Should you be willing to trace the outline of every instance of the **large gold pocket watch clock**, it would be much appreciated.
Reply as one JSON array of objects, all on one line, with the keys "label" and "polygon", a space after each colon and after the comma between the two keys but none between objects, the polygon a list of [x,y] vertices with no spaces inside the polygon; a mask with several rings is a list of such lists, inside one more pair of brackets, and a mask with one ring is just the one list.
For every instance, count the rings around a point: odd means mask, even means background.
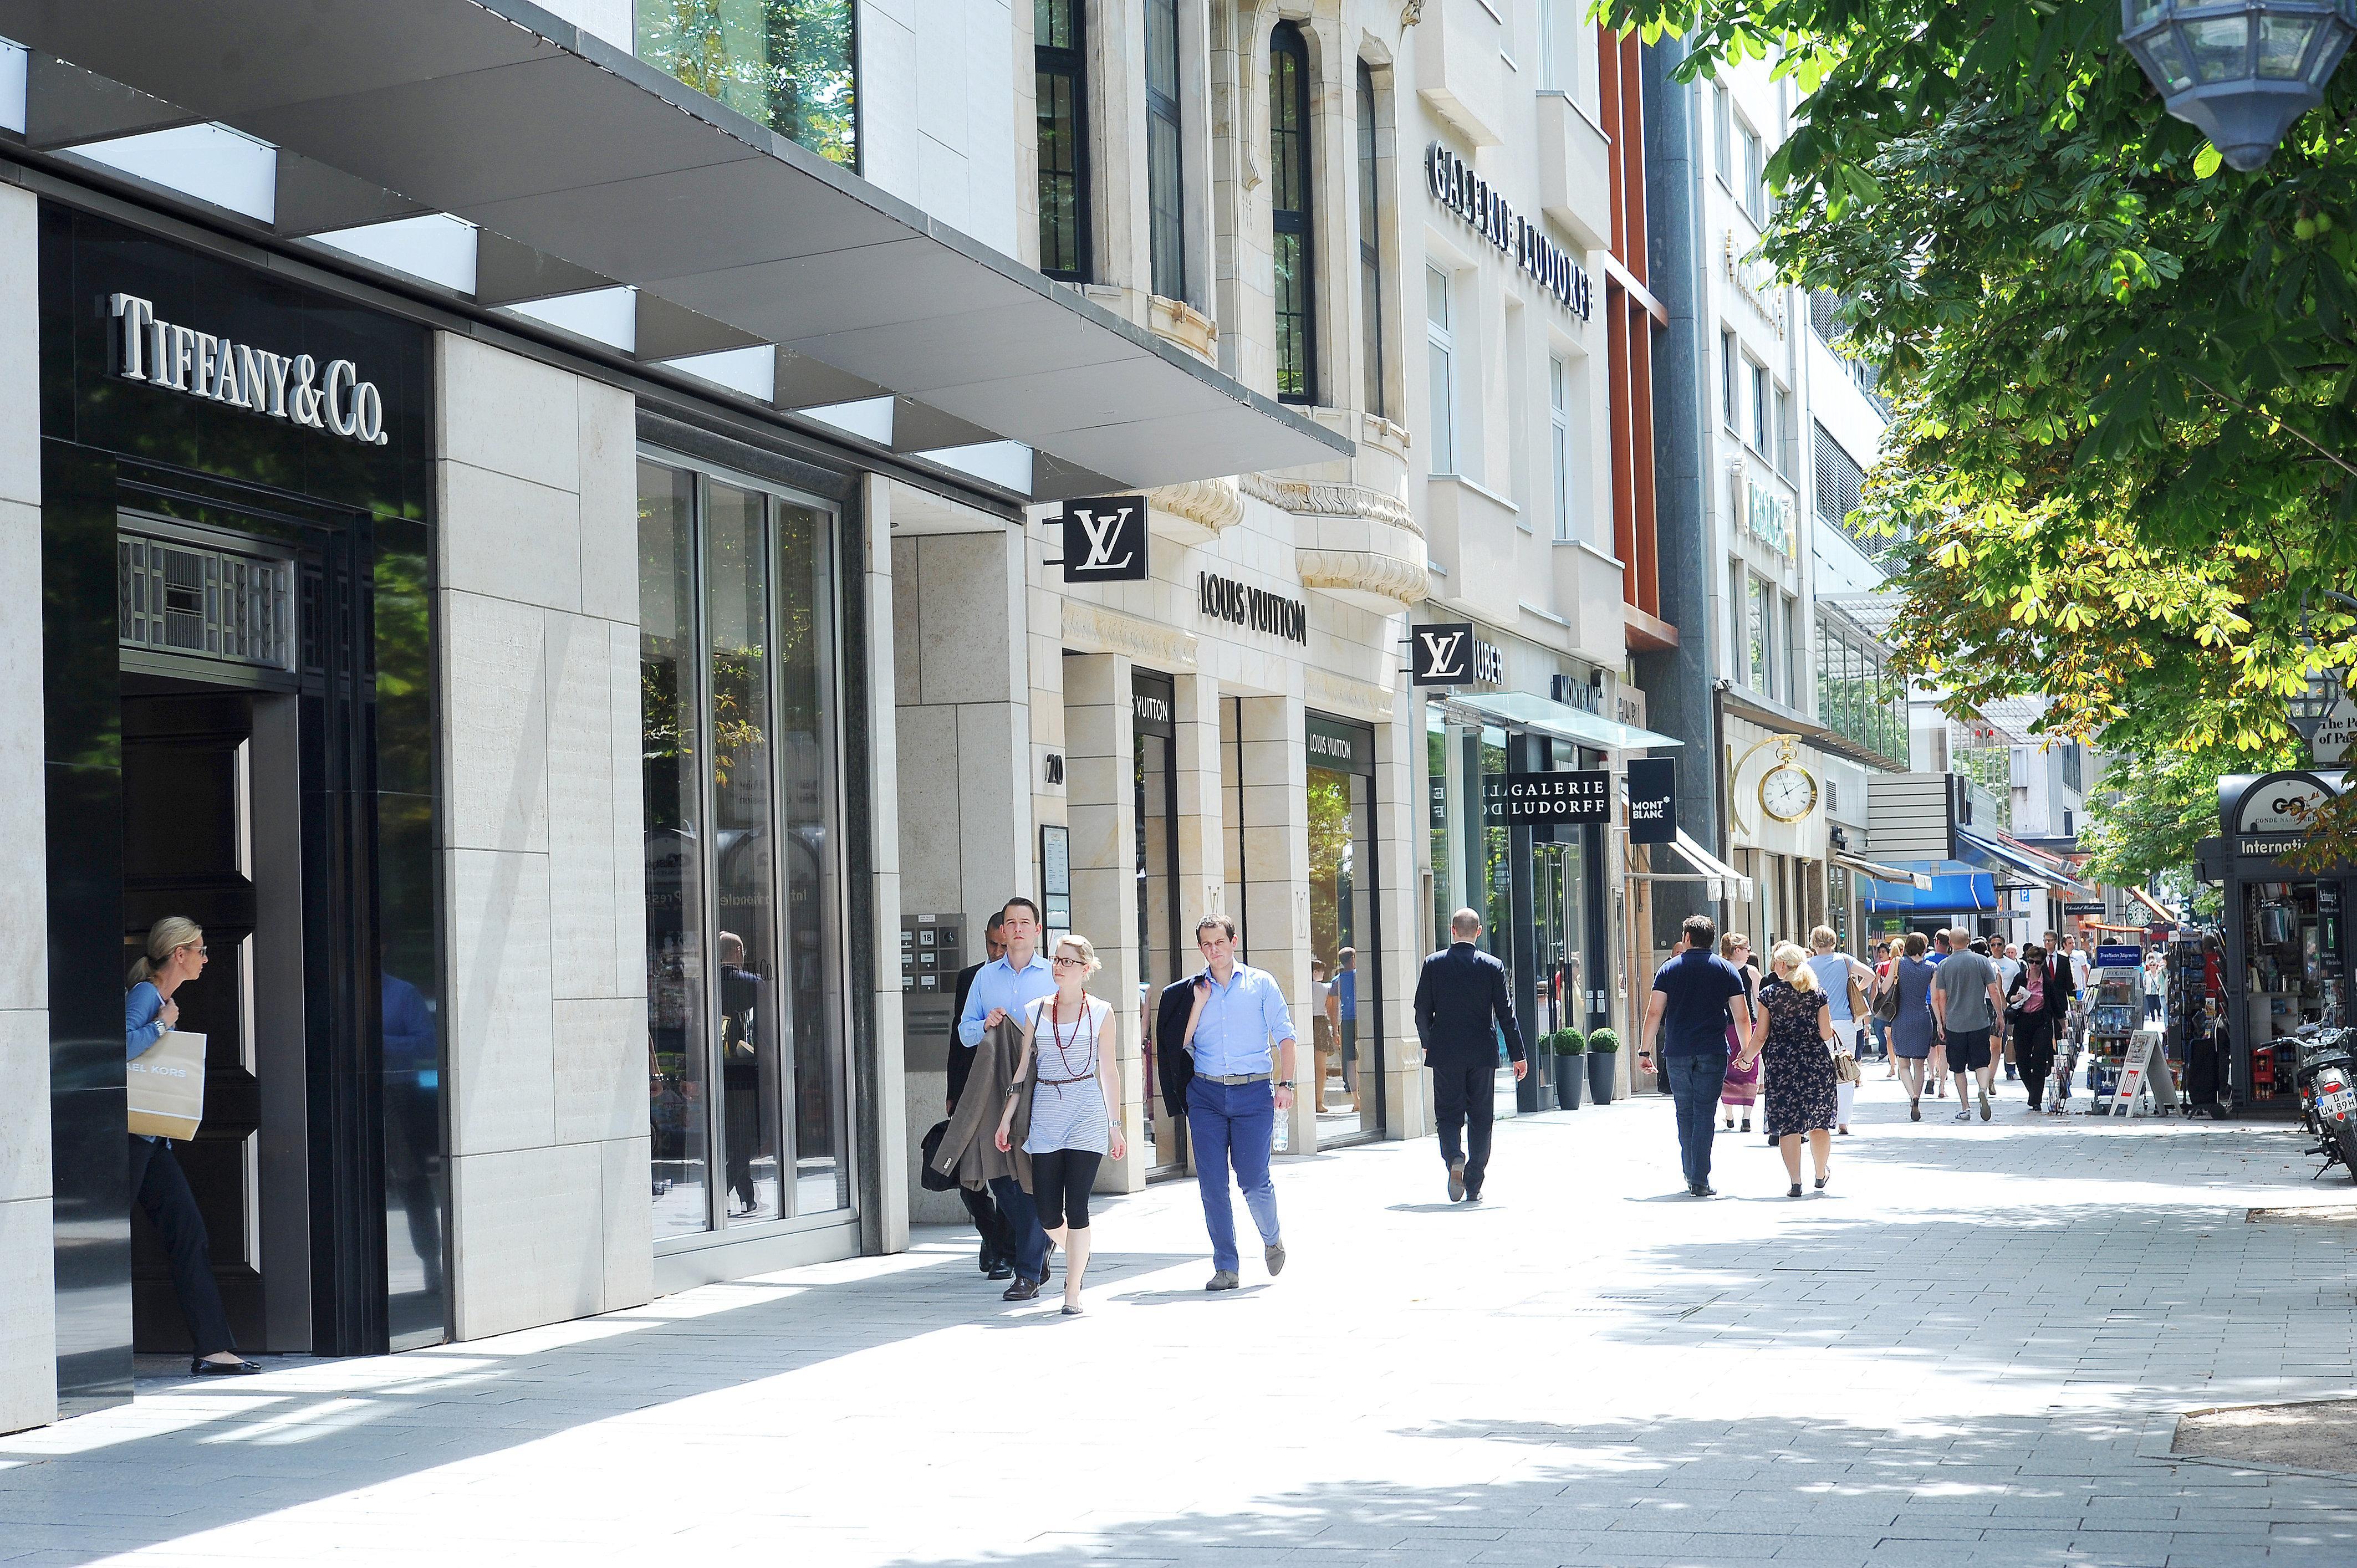
[{"label": "large gold pocket watch clock", "polygon": [[1758,787],[1758,800],[1764,813],[1779,822],[1792,822],[1804,819],[1817,807],[1818,785],[1812,773],[1790,761],[1781,761],[1763,774]]}]

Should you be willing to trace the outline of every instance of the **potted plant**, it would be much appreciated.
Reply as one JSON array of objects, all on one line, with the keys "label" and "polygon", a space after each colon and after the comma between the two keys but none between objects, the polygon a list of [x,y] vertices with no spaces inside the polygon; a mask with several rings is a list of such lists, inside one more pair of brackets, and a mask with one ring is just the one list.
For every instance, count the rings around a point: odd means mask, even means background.
[{"label": "potted plant", "polygon": [[1600,1105],[1610,1103],[1613,1097],[1614,1078],[1620,1041],[1616,1032],[1609,1027],[1593,1031],[1587,1042],[1587,1065],[1589,1094],[1594,1102]]},{"label": "potted plant", "polygon": [[1556,1103],[1559,1109],[1575,1110],[1580,1107],[1582,1096],[1582,1059],[1587,1049],[1587,1041],[1577,1029],[1565,1028],[1549,1036],[1547,1044],[1555,1058],[1554,1066]]}]

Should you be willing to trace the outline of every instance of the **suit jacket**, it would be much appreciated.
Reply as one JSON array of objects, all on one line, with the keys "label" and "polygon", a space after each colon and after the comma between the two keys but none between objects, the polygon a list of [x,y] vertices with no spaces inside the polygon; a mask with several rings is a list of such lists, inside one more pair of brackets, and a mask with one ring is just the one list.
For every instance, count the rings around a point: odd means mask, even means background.
[{"label": "suit jacket", "polygon": [[984,963],[979,961],[962,969],[955,983],[955,999],[949,1027],[947,1067],[948,1082],[947,1094],[948,1102],[953,1113],[971,1072],[977,1048],[964,1046],[958,1034],[957,1020],[963,1015],[972,985]]},{"label": "suit jacket", "polygon": [[1495,1064],[1493,1027],[1503,1035],[1511,1060],[1524,1060],[1525,1047],[1512,1004],[1505,971],[1499,960],[1461,940],[1425,960],[1415,990],[1415,1015],[1419,1036],[1428,1066],[1449,1067]]},{"label": "suit jacket", "polygon": [[1165,987],[1157,1005],[1155,1034],[1157,1075],[1165,1103],[1176,1118],[1185,1116],[1188,1090],[1195,1072],[1192,1052],[1182,1047],[1187,1022],[1192,1007],[1192,989],[1198,975],[1189,975]]},{"label": "suit jacket", "polygon": [[[969,1188],[979,1188],[995,1177],[1013,1176],[1027,1193],[1032,1190],[1031,1160],[1022,1146],[1028,1131],[1039,1059],[1035,1050],[1021,1080],[1015,1079],[1015,1066],[1021,1053],[1022,1029],[1017,1021],[1009,1017],[985,1032],[982,1043],[974,1048],[974,1095],[963,1097],[932,1155],[931,1168]],[[1010,1091],[1020,1088],[1010,1133],[1010,1150],[1002,1153],[996,1147],[995,1135]]]}]

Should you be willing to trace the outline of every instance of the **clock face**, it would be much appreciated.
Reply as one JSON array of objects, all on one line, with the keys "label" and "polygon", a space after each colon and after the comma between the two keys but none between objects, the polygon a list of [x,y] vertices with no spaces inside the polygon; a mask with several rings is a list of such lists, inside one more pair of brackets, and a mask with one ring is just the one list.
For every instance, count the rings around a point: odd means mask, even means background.
[{"label": "clock face", "polygon": [[1790,765],[1780,765],[1764,774],[1759,788],[1760,801],[1765,812],[1780,821],[1793,822],[1807,816],[1816,806],[1817,788],[1814,779],[1804,769]]}]

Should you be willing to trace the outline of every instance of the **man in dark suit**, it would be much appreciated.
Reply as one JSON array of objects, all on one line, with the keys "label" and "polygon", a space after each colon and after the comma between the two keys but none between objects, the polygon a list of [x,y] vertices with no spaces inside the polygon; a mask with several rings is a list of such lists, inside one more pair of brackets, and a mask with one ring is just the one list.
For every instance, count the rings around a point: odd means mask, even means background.
[{"label": "man in dark suit", "polygon": [[[956,1020],[963,1015],[975,977],[985,965],[1004,956],[1006,949],[1001,933],[1003,912],[992,916],[985,929],[985,959],[963,968],[956,978],[947,1062],[947,1104],[944,1117],[953,1114],[973,1068],[976,1048],[963,1045],[957,1031]],[[958,1193],[980,1237],[979,1268],[992,1280],[1011,1279],[1016,1251],[1007,1234],[1008,1229],[987,1189],[970,1189],[960,1186]]]},{"label": "man in dark suit", "polygon": [[[1497,1033],[1502,1033],[1516,1079],[1526,1075],[1528,1064],[1501,962],[1475,947],[1483,925],[1476,911],[1462,908],[1450,919],[1451,946],[1425,960],[1415,993],[1415,1016],[1426,1060],[1433,1074],[1435,1108],[1440,1148],[1448,1170],[1449,1200],[1480,1203],[1491,1145]],[[1460,1128],[1470,1127],[1460,1146]]]}]

